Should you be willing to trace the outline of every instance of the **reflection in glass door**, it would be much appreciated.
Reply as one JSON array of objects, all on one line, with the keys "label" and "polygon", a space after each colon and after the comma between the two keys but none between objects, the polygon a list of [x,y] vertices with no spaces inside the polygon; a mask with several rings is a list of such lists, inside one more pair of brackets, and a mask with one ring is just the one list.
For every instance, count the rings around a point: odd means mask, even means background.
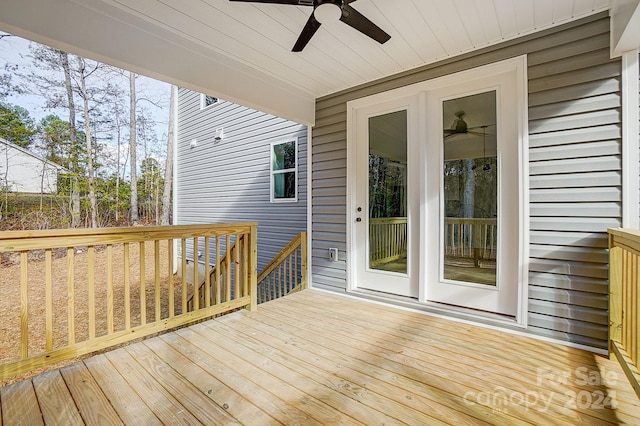
[{"label": "reflection in glass door", "polygon": [[377,270],[407,274],[408,227],[407,222],[407,109],[396,112],[370,117],[368,121],[369,148],[368,153],[368,221],[369,225],[368,258],[368,268]]},{"label": "reflection in glass door", "polygon": [[497,286],[496,273],[498,233],[498,180],[496,116],[496,91],[482,93],[443,101],[443,150],[444,154],[443,177],[442,234],[441,280]]}]

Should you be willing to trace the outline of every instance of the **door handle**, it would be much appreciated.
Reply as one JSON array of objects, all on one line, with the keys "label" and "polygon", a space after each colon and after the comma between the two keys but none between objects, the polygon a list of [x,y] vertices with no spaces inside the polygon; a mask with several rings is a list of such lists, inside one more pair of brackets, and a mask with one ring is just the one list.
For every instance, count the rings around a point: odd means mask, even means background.
[{"label": "door handle", "polygon": [[356,220],[356,222],[360,222],[363,220],[359,217],[357,217]]}]

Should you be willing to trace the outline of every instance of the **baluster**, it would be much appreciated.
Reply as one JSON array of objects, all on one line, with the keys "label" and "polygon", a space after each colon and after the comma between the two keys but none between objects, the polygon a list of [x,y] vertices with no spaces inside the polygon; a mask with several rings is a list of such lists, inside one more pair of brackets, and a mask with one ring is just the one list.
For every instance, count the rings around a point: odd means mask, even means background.
[{"label": "baluster", "polygon": [[231,297],[231,252],[230,254],[231,246],[231,237],[228,233],[226,236],[226,252],[224,258],[225,258],[225,262],[226,294],[226,301],[232,300]]},{"label": "baluster", "polygon": [[193,276],[192,274],[193,281],[192,304],[192,310],[195,311],[199,309],[199,304],[200,300],[199,295],[199,279],[198,275],[199,269],[199,258],[198,254],[199,249],[198,242],[198,237],[194,237],[193,240]]},{"label": "baluster", "polygon": [[181,314],[185,314],[187,311],[187,285],[186,281],[187,271],[187,261],[186,256],[187,252],[186,243],[186,239],[182,238],[181,241],[181,257],[182,265],[181,270],[182,268],[181,281]]},{"label": "baluster", "polygon": [[205,307],[211,307],[211,285],[210,274],[211,276],[210,269],[210,240],[208,236],[204,237],[205,251],[205,284],[204,282],[205,288]]},{"label": "baluster", "polygon": [[634,349],[635,355],[633,359],[635,367],[640,367],[640,338],[638,335],[640,331],[637,327],[640,327],[640,310],[638,307],[639,302],[638,297],[640,293],[640,280],[638,276],[638,256],[634,255],[636,261],[634,267],[634,278],[631,283],[634,289],[634,297],[631,303],[635,310],[635,314],[631,316],[630,321],[634,324],[634,328],[632,334],[635,340]]},{"label": "baluster", "polygon": [[248,235],[244,233],[242,240],[243,253],[242,258],[242,273],[244,285],[243,286],[243,296],[248,296],[250,292],[249,289],[249,267],[248,263],[249,255],[249,248],[247,243],[248,239]]},{"label": "baluster", "polygon": [[74,305],[75,301],[74,288],[74,248],[70,246],[67,250],[68,288],[68,344],[71,345],[75,343],[75,318]]},{"label": "baluster", "polygon": [[145,325],[147,323],[146,318],[146,283],[145,260],[145,244],[142,240],[139,244],[139,267],[140,307],[140,311],[141,325]]},{"label": "baluster", "polygon": [[220,237],[216,235],[215,239],[215,243],[216,249],[215,247],[216,254],[215,252],[216,259],[214,281],[215,279],[216,297],[216,304],[219,304],[221,301],[221,274],[220,276],[221,270],[220,247]]},{"label": "baluster", "polygon": [[46,340],[46,351],[51,351],[53,348],[53,296],[52,273],[52,249],[46,249],[45,254],[45,292],[46,306],[45,310],[46,322],[45,326]]},{"label": "baluster", "polygon": [[130,292],[130,245],[127,241],[124,245],[123,249],[124,277],[124,298],[125,329],[131,329],[131,315]]},{"label": "baluster", "polygon": [[107,324],[108,334],[112,334],[114,331],[114,303],[113,280],[113,248],[112,244],[108,244],[106,249],[107,255],[107,266],[106,276],[107,284]]},{"label": "baluster", "polygon": [[154,240],[154,270],[155,292],[155,321],[161,321],[161,288],[160,253],[160,240]]},{"label": "baluster", "polygon": [[240,236],[236,234],[235,239],[235,248],[233,252],[234,274],[234,299],[239,298],[241,289],[241,285],[242,281],[240,279],[240,264],[239,260],[240,250]]},{"label": "baluster", "polygon": [[168,249],[168,259],[167,263],[168,283],[169,292],[168,297],[168,312],[169,318],[173,318],[175,315],[175,301],[173,271],[173,260],[174,256],[173,249],[173,239],[167,239]]},{"label": "baluster", "polygon": [[301,245],[300,247],[295,249],[293,253],[294,259],[294,286],[296,287],[301,284],[301,280],[299,276],[298,262],[298,258],[299,254],[298,251],[301,250]]},{"label": "baluster", "polygon": [[20,319],[21,339],[20,350],[22,359],[28,358],[28,252],[23,250],[20,254]]},{"label": "baluster", "polygon": [[88,269],[88,304],[89,326],[89,339],[93,339],[96,337],[95,318],[95,246],[89,246],[87,251]]},{"label": "baluster", "polygon": [[638,366],[638,354],[636,350],[637,349],[638,331],[637,324],[638,310],[637,304],[638,302],[637,286],[638,280],[638,257],[635,253],[631,254],[632,260],[632,265],[630,269],[630,274],[629,287],[630,291],[628,316],[629,330],[629,338],[628,351],[635,365]]}]

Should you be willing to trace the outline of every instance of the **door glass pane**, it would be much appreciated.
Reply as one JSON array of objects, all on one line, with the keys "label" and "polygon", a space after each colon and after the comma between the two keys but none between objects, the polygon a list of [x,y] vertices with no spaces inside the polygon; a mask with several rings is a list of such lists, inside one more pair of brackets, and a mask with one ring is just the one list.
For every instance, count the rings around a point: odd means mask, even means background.
[{"label": "door glass pane", "polygon": [[407,273],[407,245],[408,241],[407,226],[407,111],[404,110],[369,118],[369,203],[368,207],[369,227],[369,268],[380,270],[403,273]]},{"label": "door glass pane", "polygon": [[497,193],[498,171],[497,163],[496,110],[496,91],[482,93],[450,100],[443,102],[443,138],[444,150],[443,179],[443,210],[442,215],[443,238],[441,249],[444,253],[442,269],[443,279],[496,286],[497,238],[498,234],[497,223],[498,202]]}]

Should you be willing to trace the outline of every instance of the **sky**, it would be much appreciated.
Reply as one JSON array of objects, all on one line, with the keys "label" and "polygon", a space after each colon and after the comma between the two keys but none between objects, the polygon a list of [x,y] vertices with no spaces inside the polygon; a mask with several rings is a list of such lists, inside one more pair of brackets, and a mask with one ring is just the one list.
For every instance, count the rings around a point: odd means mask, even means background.
[{"label": "sky", "polygon": [[[168,83],[163,82],[140,75],[136,80],[136,90],[138,98],[150,98],[157,106],[149,102],[139,101],[138,105],[144,108],[149,114],[154,123],[153,127],[160,144],[157,151],[164,153],[166,149],[166,136],[168,128],[170,87]],[[0,72],[2,72],[7,64],[17,65],[19,72],[27,73],[32,63],[29,46],[34,42],[15,36],[0,38]],[[63,110],[52,110],[44,108],[45,102],[42,96],[31,94],[10,95],[5,101],[11,104],[18,105],[28,110],[37,123],[44,117],[50,114],[55,114],[64,119],[68,118],[68,113]],[[128,82],[124,88],[128,101]]]}]

